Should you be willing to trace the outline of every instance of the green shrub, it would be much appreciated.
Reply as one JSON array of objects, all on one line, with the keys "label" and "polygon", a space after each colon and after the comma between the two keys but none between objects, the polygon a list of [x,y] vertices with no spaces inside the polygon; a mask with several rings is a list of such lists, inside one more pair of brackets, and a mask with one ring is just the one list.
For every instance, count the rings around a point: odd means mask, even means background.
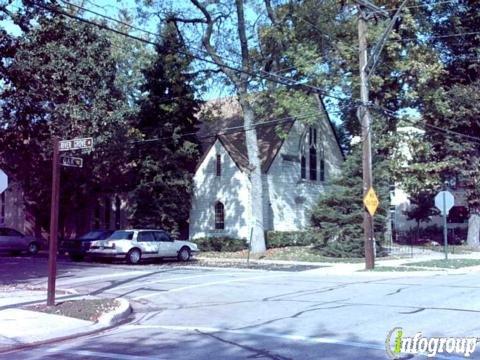
[{"label": "green shrub", "polygon": [[232,252],[236,251],[240,251],[248,248],[248,245],[245,239],[241,239],[229,237],[210,237],[206,238],[200,238],[193,240],[198,246],[201,251],[217,251],[215,252],[228,251]]},{"label": "green shrub", "polygon": [[266,238],[267,248],[278,248],[290,246],[307,246],[319,242],[319,237],[318,233],[313,232],[309,231],[269,231]]}]

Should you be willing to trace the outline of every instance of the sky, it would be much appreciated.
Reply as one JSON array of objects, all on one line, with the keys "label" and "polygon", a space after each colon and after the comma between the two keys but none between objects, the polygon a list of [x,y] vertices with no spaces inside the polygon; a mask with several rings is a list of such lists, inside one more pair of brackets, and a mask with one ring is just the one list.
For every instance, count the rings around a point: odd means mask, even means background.
[{"label": "sky", "polygon": [[[127,9],[136,15],[137,5],[135,0],[121,0],[117,1],[99,0],[87,0],[83,6],[98,13],[111,17],[116,18],[120,9]],[[215,80],[211,80],[207,90],[199,93],[200,98],[207,100],[232,95],[232,88],[224,85]],[[140,24],[135,25],[152,33],[156,33],[158,25],[158,17],[151,17],[148,21],[144,21]],[[340,122],[338,111],[336,107],[336,102],[331,99],[326,99],[327,109],[330,113],[332,120],[338,123]],[[21,33],[19,28],[10,21],[1,21],[0,25],[6,29],[10,33],[17,35]],[[181,0],[179,1],[173,1],[175,8],[180,9],[185,8],[189,2],[188,0]],[[249,7],[246,13],[247,20],[251,21],[257,18],[257,14]],[[13,11],[20,6],[21,0],[16,0],[11,6]],[[85,13],[81,16],[88,17],[92,17],[92,14]],[[74,0],[65,0],[69,2]],[[138,34],[142,34],[140,31]]]}]

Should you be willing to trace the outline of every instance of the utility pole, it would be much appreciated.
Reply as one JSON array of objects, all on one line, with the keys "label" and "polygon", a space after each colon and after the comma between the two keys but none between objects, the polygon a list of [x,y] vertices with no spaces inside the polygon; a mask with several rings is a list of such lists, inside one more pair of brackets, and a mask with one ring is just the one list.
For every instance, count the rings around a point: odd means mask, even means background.
[{"label": "utility pole", "polygon": [[[358,109],[357,115],[361,124],[362,142],[362,157],[363,179],[363,196],[365,197],[373,182],[372,167],[371,134],[371,120],[368,106],[369,102],[368,81],[366,67],[368,61],[367,44],[367,13],[365,7],[360,4],[359,9],[358,28],[359,48],[360,88],[361,96],[361,104]],[[365,263],[366,269],[373,269],[375,260],[374,247],[373,216],[364,208],[363,218],[364,230],[364,239]]]},{"label": "utility pole", "polygon": [[[367,21],[371,16],[384,17],[389,17],[388,12],[371,3],[367,0],[356,0],[358,7],[359,68],[360,72],[360,81],[361,103],[357,111],[357,115],[361,124],[362,140],[363,193],[364,199],[373,187],[372,158],[371,133],[371,119],[369,109],[369,91],[368,84],[370,76],[373,74],[378,63],[380,55],[391,31],[395,23],[399,18],[402,10],[408,0],[404,0],[389,23],[376,45],[373,49],[369,58],[368,54],[367,33]],[[364,235],[365,261],[366,269],[373,269],[375,262],[375,249],[373,219],[373,214],[364,209]]]},{"label": "utility pole", "polygon": [[59,144],[59,139],[55,137],[53,141],[52,177],[52,187],[51,206],[50,229],[49,254],[48,267],[48,278],[47,301],[47,306],[55,306],[55,300],[56,273],[57,265],[57,252],[58,230],[59,202],[60,179]]}]

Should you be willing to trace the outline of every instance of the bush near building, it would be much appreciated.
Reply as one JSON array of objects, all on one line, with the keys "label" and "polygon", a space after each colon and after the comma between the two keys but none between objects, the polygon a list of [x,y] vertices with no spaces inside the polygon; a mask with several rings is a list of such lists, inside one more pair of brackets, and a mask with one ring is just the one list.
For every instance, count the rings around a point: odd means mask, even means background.
[{"label": "bush near building", "polygon": [[310,231],[268,231],[267,234],[267,248],[279,248],[291,246],[306,246],[311,245],[317,243],[320,239],[320,234]]},{"label": "bush near building", "polygon": [[232,252],[244,250],[248,248],[248,243],[245,239],[241,239],[229,237],[206,237],[204,238],[199,238],[193,240],[198,246],[201,251],[229,252]]}]

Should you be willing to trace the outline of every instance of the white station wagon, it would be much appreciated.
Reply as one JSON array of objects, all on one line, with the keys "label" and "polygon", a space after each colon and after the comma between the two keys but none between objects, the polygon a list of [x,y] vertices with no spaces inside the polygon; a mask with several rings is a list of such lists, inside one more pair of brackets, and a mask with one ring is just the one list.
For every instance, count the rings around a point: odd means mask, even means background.
[{"label": "white station wagon", "polygon": [[176,257],[182,261],[188,261],[193,254],[199,251],[197,245],[189,241],[175,240],[165,231],[161,230],[145,230],[134,229],[130,230],[117,230],[111,236],[104,240],[93,241],[87,254],[93,257],[114,258],[124,258],[131,264],[138,264],[142,258],[161,258]]}]

